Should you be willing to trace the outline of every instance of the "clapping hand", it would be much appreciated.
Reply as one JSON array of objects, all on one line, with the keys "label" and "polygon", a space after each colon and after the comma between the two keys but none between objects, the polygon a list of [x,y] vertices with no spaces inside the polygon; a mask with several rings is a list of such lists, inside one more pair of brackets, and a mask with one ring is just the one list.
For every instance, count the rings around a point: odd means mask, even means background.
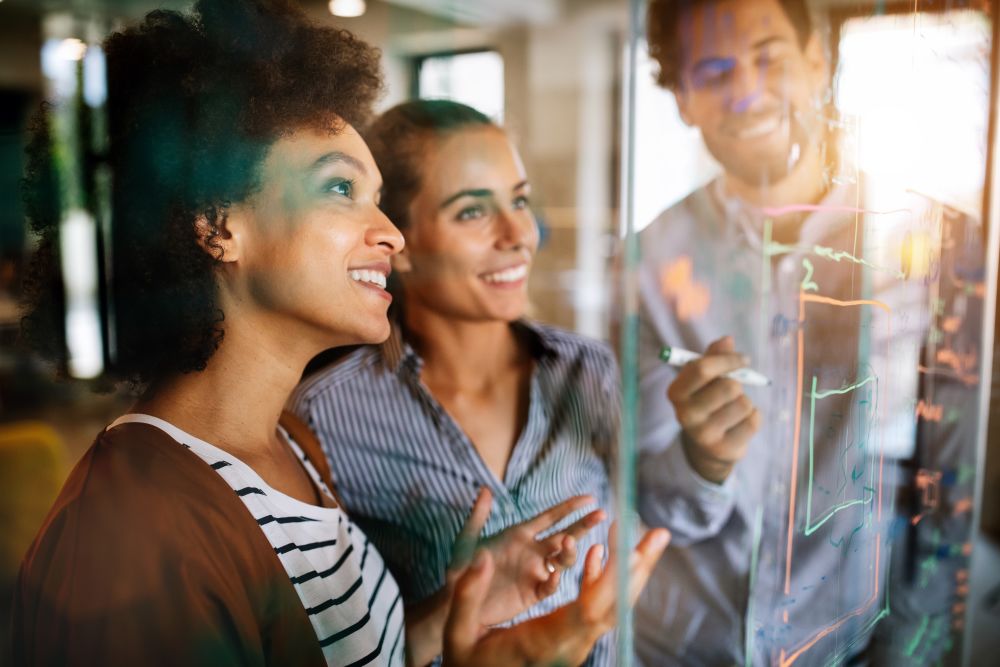
[{"label": "clapping hand", "polygon": [[[488,630],[481,621],[495,569],[491,554],[485,549],[478,552],[472,564],[456,583],[450,612],[444,630],[444,664],[448,667],[515,667],[530,665],[578,665],[585,659],[595,642],[615,625],[617,600],[615,531],[613,525],[610,538],[611,550],[607,565],[602,569],[603,545],[596,545],[588,551],[577,600],[549,614],[509,628]],[[629,568],[629,589],[625,597],[629,605],[633,605],[669,540],[669,532],[659,527],[647,532],[631,554]]]},{"label": "clapping hand", "polygon": [[492,494],[483,487],[454,546],[452,559],[447,575],[448,584],[452,585],[465,571],[478,547],[489,553],[493,572],[479,620],[484,625],[493,625],[509,620],[555,592],[559,585],[561,572],[575,564],[577,557],[577,543],[582,536],[606,518],[606,513],[599,509],[593,510],[566,528],[543,539],[537,537],[571,514],[596,502],[593,497],[584,495],[573,497],[523,522],[481,541],[479,537],[490,513]]}]

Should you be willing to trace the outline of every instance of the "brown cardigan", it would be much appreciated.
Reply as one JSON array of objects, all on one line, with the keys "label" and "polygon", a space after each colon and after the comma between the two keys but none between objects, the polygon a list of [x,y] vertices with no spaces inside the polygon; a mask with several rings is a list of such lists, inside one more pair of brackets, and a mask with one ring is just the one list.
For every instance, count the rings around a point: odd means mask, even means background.
[{"label": "brown cardigan", "polygon": [[[145,424],[129,423],[101,433],[71,474],[24,560],[14,598],[13,665],[325,665],[324,658],[314,631],[291,582],[263,532],[231,488],[205,463],[157,428]],[[289,414],[281,420],[328,483],[329,469],[313,435]]]}]

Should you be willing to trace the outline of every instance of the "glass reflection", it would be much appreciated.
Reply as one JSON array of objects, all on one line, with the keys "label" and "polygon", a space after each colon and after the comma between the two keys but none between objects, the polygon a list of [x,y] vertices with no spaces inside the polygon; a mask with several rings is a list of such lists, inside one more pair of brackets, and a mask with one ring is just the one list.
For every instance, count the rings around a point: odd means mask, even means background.
[{"label": "glass reflection", "polygon": [[[957,2],[943,7],[765,0],[652,1],[647,16],[648,47],[658,85],[671,92],[679,120],[699,136],[700,145],[669,116],[637,112],[638,146],[666,135],[685,138],[690,150],[638,153],[636,188],[647,165],[687,175],[688,194],[665,202],[640,234],[639,432],[638,507],[644,522],[671,528],[674,541],[636,610],[636,652],[644,664],[926,664],[960,659],[974,485],[980,339],[985,279],[981,214],[986,156],[991,28],[987,15]],[[668,345],[706,354],[681,369],[662,363],[659,352]],[[726,376],[747,365],[770,378],[770,387],[750,387]],[[653,200],[636,189],[639,210]]]}]

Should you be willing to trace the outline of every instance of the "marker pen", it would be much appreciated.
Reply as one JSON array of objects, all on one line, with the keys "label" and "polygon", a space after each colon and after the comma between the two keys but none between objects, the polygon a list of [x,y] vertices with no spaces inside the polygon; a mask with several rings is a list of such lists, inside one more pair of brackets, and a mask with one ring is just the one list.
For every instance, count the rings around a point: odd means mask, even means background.
[{"label": "marker pen", "polygon": [[[692,361],[702,358],[701,354],[680,348],[667,346],[661,349],[660,358],[669,365],[680,367]],[[757,371],[747,368],[741,368],[728,373],[724,376],[746,385],[763,387],[771,384],[771,380]]]}]

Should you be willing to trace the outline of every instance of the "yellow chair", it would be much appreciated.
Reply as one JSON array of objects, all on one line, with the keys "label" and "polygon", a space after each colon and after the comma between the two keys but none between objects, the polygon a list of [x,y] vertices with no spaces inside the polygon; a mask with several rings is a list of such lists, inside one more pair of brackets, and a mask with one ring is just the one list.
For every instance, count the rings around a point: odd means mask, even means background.
[{"label": "yellow chair", "polygon": [[0,527],[0,590],[11,584],[16,576],[21,561],[53,503],[66,476],[67,456],[62,439],[52,427],[42,422],[26,421],[0,424]]}]

